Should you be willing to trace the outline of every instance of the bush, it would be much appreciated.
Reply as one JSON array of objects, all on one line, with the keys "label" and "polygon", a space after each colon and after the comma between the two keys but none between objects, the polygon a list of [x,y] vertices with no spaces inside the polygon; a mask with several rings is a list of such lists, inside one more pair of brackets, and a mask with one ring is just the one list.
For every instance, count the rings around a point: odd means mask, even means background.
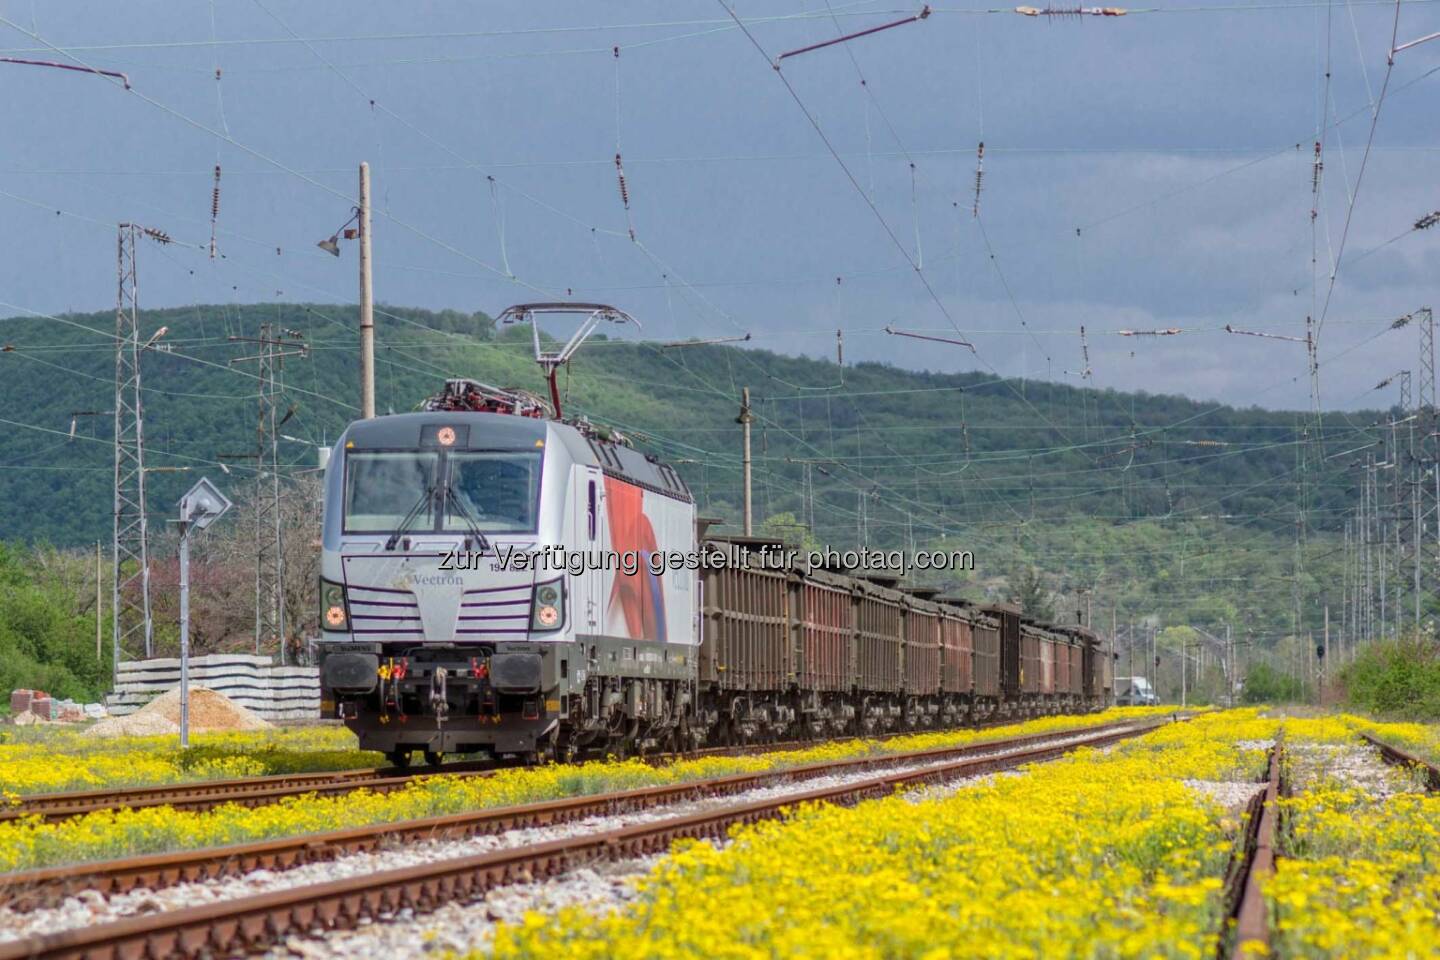
[{"label": "bush", "polygon": [[1245,704],[1259,704],[1292,703],[1306,700],[1308,691],[1303,682],[1287,674],[1280,672],[1268,663],[1261,662],[1250,667],[1244,680],[1242,698]]},{"label": "bush", "polygon": [[1354,661],[1341,672],[1340,679],[1345,689],[1347,704],[1376,714],[1420,720],[1440,719],[1440,646],[1433,638],[1412,636],[1400,639],[1377,641],[1363,648]]},{"label": "bush", "polygon": [[100,658],[96,657],[93,601],[86,605],[94,593],[87,552],[67,556],[44,548],[0,543],[0,697],[7,698],[10,689],[33,688],[44,690],[57,697],[86,701],[98,699],[107,687],[110,679],[109,625],[105,623]]}]

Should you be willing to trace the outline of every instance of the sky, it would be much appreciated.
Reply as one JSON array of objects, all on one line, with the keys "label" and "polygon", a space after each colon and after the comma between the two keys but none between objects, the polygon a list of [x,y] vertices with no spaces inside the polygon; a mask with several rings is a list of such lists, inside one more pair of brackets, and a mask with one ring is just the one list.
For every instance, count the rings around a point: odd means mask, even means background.
[{"label": "sky", "polygon": [[[1227,334],[1224,326],[1303,339],[1307,316],[1316,318],[1322,407],[1375,409],[1396,399],[1376,383],[1419,362],[1416,324],[1390,329],[1393,321],[1440,299],[1440,229],[1411,231],[1415,219],[1440,208],[1440,39],[1386,58],[1392,45],[1440,31],[1440,1],[1383,2],[1163,1],[1120,17],[1029,17],[952,0],[892,29],[773,62],[781,53],[915,15],[920,5],[837,0],[360,4],[318,0],[199,0],[195,3],[0,0],[0,57],[51,60],[125,73],[131,86],[97,75],[0,62],[0,316],[108,310],[115,302],[115,223],[129,219],[167,232],[177,243],[141,249],[141,304],[151,307],[272,301],[356,302],[356,245],[336,259],[315,247],[351,216],[360,160],[372,164],[376,301],[495,314],[514,302],[573,298],[613,303],[640,320],[642,339],[751,337],[751,346],[830,359],[843,329],[846,361],[882,360],[921,370],[975,370],[1290,410],[1313,403],[1304,343]],[[215,164],[221,168],[215,259],[209,256]],[[974,348],[888,334],[886,328],[973,343]],[[1178,336],[1132,338],[1118,331],[1172,329]],[[977,144],[984,142],[983,178],[976,209]],[[1315,141],[1324,143],[1316,191]]]}]

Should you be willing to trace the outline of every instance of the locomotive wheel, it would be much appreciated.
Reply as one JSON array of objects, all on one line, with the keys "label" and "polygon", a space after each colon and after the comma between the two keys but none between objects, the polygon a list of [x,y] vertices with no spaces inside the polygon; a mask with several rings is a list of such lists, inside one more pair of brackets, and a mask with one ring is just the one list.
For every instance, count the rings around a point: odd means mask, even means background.
[{"label": "locomotive wheel", "polygon": [[389,752],[386,756],[392,766],[402,769],[408,768],[411,764],[411,750],[397,749]]},{"label": "locomotive wheel", "polygon": [[439,766],[443,761],[443,752],[426,750],[424,754],[425,763],[430,766]]}]

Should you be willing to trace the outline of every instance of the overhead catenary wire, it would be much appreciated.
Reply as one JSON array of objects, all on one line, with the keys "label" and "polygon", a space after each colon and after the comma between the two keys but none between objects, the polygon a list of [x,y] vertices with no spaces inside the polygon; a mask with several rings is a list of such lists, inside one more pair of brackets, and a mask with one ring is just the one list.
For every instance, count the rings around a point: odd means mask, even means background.
[{"label": "overhead catenary wire", "polygon": [[508,271],[508,265],[507,267],[507,273]]}]

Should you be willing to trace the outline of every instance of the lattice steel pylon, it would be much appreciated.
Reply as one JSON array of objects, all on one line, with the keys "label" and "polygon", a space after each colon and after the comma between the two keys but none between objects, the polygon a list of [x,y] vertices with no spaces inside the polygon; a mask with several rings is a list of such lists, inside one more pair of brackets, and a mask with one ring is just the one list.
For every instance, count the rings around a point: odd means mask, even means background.
[{"label": "lattice steel pylon", "polygon": [[114,492],[112,556],[113,566],[113,605],[112,650],[115,671],[125,655],[142,646],[146,658],[153,654],[153,637],[148,556],[140,356],[138,278],[135,249],[145,229],[133,223],[119,224],[117,253],[118,283],[116,318]]},{"label": "lattice steel pylon", "polygon": [[1399,415],[1391,418],[1390,459],[1393,465],[1391,472],[1392,510],[1394,519],[1396,624],[1403,625],[1407,609],[1402,602],[1405,591],[1414,587],[1412,572],[1415,568],[1416,528],[1414,505],[1416,478],[1414,440],[1414,411],[1412,407],[1412,375],[1408,369],[1397,373],[1399,388]]},{"label": "lattice steel pylon", "polygon": [[1420,591],[1432,595],[1437,591],[1436,573],[1440,566],[1440,503],[1440,437],[1436,437],[1440,423],[1437,419],[1433,313],[1429,307],[1423,307],[1412,315],[1419,325],[1419,376],[1417,386],[1416,428],[1418,441],[1417,461],[1418,505],[1415,536],[1420,559]]},{"label": "lattice steel pylon", "polygon": [[[286,660],[286,625],[284,597],[284,525],[280,507],[282,495],[279,458],[279,426],[284,420],[277,411],[280,396],[279,375],[285,357],[308,355],[298,332],[282,329],[277,333],[273,324],[262,323],[259,338],[230,337],[230,341],[256,343],[260,348],[255,355],[232,359],[231,364],[256,361],[259,384],[256,441],[256,486],[254,496],[254,514],[256,557],[255,580],[255,649],[257,656],[268,643],[278,649],[282,665]],[[285,351],[285,346],[299,346],[299,350]]]}]

